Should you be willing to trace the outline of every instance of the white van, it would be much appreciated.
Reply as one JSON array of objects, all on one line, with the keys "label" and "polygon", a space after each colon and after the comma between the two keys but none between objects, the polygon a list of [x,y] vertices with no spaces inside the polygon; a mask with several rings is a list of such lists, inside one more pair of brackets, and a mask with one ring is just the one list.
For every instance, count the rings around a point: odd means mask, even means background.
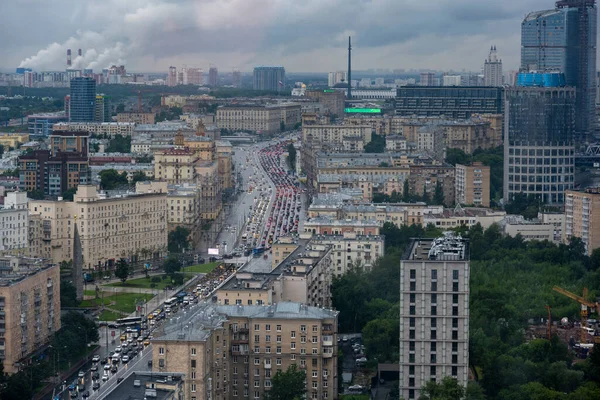
[{"label": "white van", "polygon": [[595,335],[595,330],[593,328],[587,327],[582,327],[583,330],[584,328],[587,332],[589,334],[593,336]]}]

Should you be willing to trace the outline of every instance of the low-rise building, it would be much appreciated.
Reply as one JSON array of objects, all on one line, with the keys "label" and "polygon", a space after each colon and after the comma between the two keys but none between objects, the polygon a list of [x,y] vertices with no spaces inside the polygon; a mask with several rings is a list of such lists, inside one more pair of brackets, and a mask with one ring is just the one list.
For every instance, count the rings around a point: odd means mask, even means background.
[{"label": "low-rise building", "polygon": [[132,181],[133,177],[136,173],[142,173],[149,179],[154,179],[154,165],[149,163],[144,164],[130,163],[109,163],[99,166],[89,166],[91,178],[91,181],[95,183],[100,183],[100,178],[99,174],[104,170],[113,169],[119,173],[119,174],[126,173],[127,177],[130,182]]},{"label": "low-rise building", "polygon": [[492,224],[501,222],[506,215],[506,211],[497,211],[486,208],[468,207],[462,207],[458,206],[453,209],[444,209],[426,213],[423,218],[423,226],[432,225],[442,230],[446,230],[463,227],[468,229],[478,224],[484,229],[488,229]]},{"label": "low-rise building", "polygon": [[61,326],[60,317],[60,271],[59,266],[43,259],[8,256],[0,257],[0,360],[3,364],[5,374],[15,373],[29,363],[29,357],[36,351],[47,345]]},{"label": "low-rise building", "polygon": [[136,123],[131,122],[63,122],[53,125],[53,131],[81,131],[96,135],[106,135],[113,138],[116,135],[127,136],[131,136],[135,130]]},{"label": "low-rise building", "polygon": [[9,148],[16,149],[21,145],[29,141],[29,133],[19,133],[9,134],[7,133],[0,135],[0,145],[2,145],[7,152]]},{"label": "low-rise building", "polygon": [[348,218],[341,220],[322,216],[308,219],[304,224],[304,232],[322,235],[332,234],[337,235],[343,234],[346,232],[353,232],[360,235],[379,235],[380,229],[380,224],[375,220],[360,220]]},{"label": "low-rise building", "polygon": [[541,241],[547,240],[553,242],[555,237],[554,232],[554,225],[551,223],[542,223],[541,221],[529,220],[525,220],[521,215],[508,215],[498,224],[502,227],[504,234],[513,237],[519,235],[526,241],[534,240]]},{"label": "low-rise building", "polygon": [[475,162],[470,165],[466,165],[456,164],[455,169],[455,200],[457,204],[461,204],[488,207],[490,206],[490,167],[484,165],[480,162]]},{"label": "low-rise building", "polygon": [[563,240],[563,233],[565,229],[565,214],[561,212],[540,211],[538,214],[538,220],[545,224],[552,224],[554,227],[554,242],[559,243]]},{"label": "low-rise building", "polygon": [[244,305],[216,305],[209,303],[202,303],[184,316],[181,324],[166,324],[154,335],[152,350],[152,368],[155,373],[179,372],[185,374],[183,397],[193,399],[263,398],[273,385],[271,380],[276,373],[286,371],[293,363],[301,370],[306,370],[306,385],[307,397],[314,399],[334,399],[337,394],[337,324],[338,312],[318,307],[312,307],[293,302],[285,302],[270,306]]},{"label": "low-rise building", "polygon": [[51,259],[56,263],[73,260],[74,226],[77,225],[85,268],[91,270],[102,270],[113,268],[117,259],[126,258],[132,262],[159,257],[166,253],[167,245],[168,228],[167,209],[167,183],[153,182],[153,190],[142,193],[123,192],[109,196],[105,193],[98,193],[96,187],[91,185],[79,185],[73,201],[29,200],[29,214],[38,215],[42,223],[42,257]]},{"label": "low-rise building", "polygon": [[583,191],[567,190],[565,193],[565,226],[563,232],[563,240],[566,244],[574,237],[580,238],[584,243],[587,254],[591,254],[593,250],[600,248],[600,188],[591,188]]},{"label": "low-rise building", "polygon": [[323,113],[326,113],[334,115],[341,119],[344,115],[344,109],[345,105],[346,97],[343,91],[327,90],[305,90],[305,96],[310,99],[315,101],[323,105]]},{"label": "low-rise building", "polygon": [[28,232],[29,228],[27,202],[27,192],[8,192],[4,198],[4,207],[0,209],[0,254],[10,253],[15,254],[19,252],[23,253],[28,245]]},{"label": "low-rise building", "polygon": [[343,142],[348,140],[350,138],[359,138],[362,142],[363,147],[371,141],[372,129],[369,125],[357,125],[335,124],[307,124],[302,127],[303,142],[307,142],[327,144],[329,146],[333,146],[337,145],[341,150],[344,147]]},{"label": "low-rise building", "polygon": [[134,136],[131,141],[131,153],[136,154],[148,154],[160,151],[174,148],[174,137],[158,137],[154,138],[148,134],[140,134]]},{"label": "low-rise building", "polygon": [[49,136],[52,132],[54,124],[68,121],[68,117],[64,111],[60,112],[50,113],[43,113],[35,114],[27,116],[28,131],[30,135],[45,137]]},{"label": "low-rise building", "polygon": [[176,135],[180,134],[187,137],[196,135],[196,130],[191,128],[185,121],[166,121],[153,124],[137,124],[133,136],[134,139],[140,135],[154,139],[162,138],[165,139],[173,139]]},{"label": "low-rise building", "polygon": [[386,137],[386,150],[389,152],[401,152],[405,151],[409,148],[407,140],[403,136],[397,135],[390,135]]},{"label": "low-rise building", "polygon": [[116,117],[116,121],[120,123],[148,124],[155,124],[155,113],[133,112],[129,113],[118,113]]},{"label": "low-rise building", "polygon": [[271,134],[281,132],[282,125],[286,129],[291,129],[301,122],[301,105],[294,103],[282,103],[265,105],[249,104],[247,105],[243,104],[225,105],[218,108],[216,114],[216,124],[218,128],[233,131],[248,131]]}]

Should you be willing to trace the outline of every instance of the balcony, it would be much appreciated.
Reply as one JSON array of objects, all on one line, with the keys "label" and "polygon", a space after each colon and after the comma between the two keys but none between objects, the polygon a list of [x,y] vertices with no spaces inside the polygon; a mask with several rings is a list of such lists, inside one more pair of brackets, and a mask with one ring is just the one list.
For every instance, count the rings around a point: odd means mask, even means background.
[{"label": "balcony", "polygon": [[236,349],[238,350],[231,349],[231,354],[234,355],[247,355],[249,354],[249,350],[247,349]]},{"label": "balcony", "polygon": [[322,345],[325,346],[333,346],[333,336],[325,336],[325,334],[322,338]]},{"label": "balcony", "polygon": [[331,347],[325,347],[323,348],[322,357],[325,358],[332,358],[333,356],[333,348]]},{"label": "balcony", "polygon": [[233,344],[248,344],[249,342],[249,338],[247,337],[240,337],[236,339],[232,339],[231,342]]},{"label": "balcony", "polygon": [[273,364],[265,362],[264,364],[264,368],[266,369],[270,369],[272,368],[271,365]]}]

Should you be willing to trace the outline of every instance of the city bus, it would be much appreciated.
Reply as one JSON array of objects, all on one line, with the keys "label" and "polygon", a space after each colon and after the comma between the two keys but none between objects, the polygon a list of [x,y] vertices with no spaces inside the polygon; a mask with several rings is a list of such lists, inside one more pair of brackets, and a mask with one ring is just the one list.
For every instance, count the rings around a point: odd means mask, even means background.
[{"label": "city bus", "polygon": [[164,304],[166,313],[169,313],[177,308],[179,303],[177,297],[173,297],[167,300],[166,300]]},{"label": "city bus", "polygon": [[125,317],[127,318],[122,318],[117,320],[116,323],[121,327],[129,327],[140,326],[142,322],[142,318],[140,317]]}]

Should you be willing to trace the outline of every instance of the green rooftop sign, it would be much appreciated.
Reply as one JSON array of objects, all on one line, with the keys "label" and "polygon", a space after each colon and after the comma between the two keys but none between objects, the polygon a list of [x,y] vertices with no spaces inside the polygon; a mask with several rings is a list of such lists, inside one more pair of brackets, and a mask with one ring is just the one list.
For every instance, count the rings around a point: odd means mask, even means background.
[{"label": "green rooftop sign", "polygon": [[373,108],[346,108],[343,110],[347,113],[381,113],[381,109]]},{"label": "green rooftop sign", "polygon": [[336,91],[333,89],[326,89],[322,91],[325,93],[333,93]]}]

